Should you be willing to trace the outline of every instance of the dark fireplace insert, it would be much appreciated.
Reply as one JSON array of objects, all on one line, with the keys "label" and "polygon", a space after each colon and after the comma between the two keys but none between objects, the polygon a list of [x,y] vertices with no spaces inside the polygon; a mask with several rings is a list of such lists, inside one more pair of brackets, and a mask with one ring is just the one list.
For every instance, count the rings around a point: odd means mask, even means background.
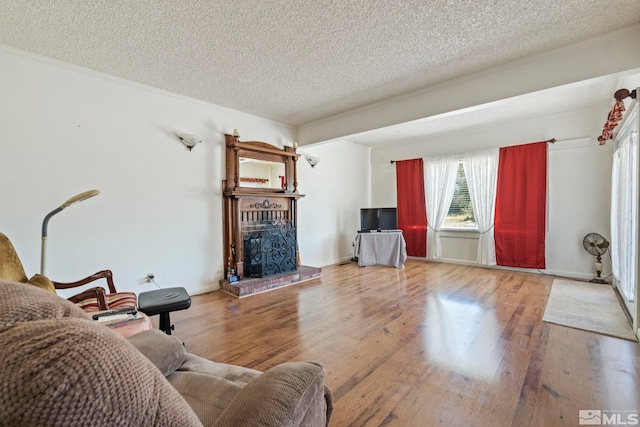
[{"label": "dark fireplace insert", "polygon": [[262,222],[252,224],[251,229],[243,231],[244,275],[250,277],[263,277],[297,270],[297,248],[296,231],[290,221],[279,221],[273,222]]}]

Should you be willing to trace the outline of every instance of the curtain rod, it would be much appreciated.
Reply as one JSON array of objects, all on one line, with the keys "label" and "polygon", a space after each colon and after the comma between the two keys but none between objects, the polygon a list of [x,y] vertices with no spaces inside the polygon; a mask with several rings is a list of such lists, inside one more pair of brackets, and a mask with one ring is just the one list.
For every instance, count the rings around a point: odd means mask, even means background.
[{"label": "curtain rod", "polygon": [[[558,141],[556,138],[551,138],[551,139],[543,141],[539,141],[541,142],[554,143]],[[390,160],[390,164],[393,164],[402,160]],[[571,138],[573,139],[568,139],[562,141],[572,140],[574,140],[577,138]],[[410,159],[405,159],[408,160],[412,160]]]},{"label": "curtain rod", "polygon": [[624,99],[628,97],[630,97],[633,99],[637,99],[637,92],[635,88],[631,93],[628,89],[618,89],[614,94],[614,98],[619,101]]},{"label": "curtain rod", "polygon": [[[614,94],[614,98],[617,100],[622,100],[628,97],[630,97],[633,99],[637,99],[637,91],[635,88],[632,92],[627,89],[618,89]],[[549,139],[543,142],[551,143],[554,143],[558,141],[554,138]],[[399,160],[390,160],[390,164],[393,164]],[[561,141],[574,140],[577,138],[572,138],[574,139],[566,139]]]}]

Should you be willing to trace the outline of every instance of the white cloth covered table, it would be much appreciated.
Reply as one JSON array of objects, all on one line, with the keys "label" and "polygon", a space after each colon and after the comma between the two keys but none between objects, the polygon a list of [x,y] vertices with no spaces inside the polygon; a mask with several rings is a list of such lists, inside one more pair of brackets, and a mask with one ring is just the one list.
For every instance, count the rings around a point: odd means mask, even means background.
[{"label": "white cloth covered table", "polygon": [[370,233],[359,233],[356,238],[356,244],[355,249],[358,262],[360,266],[385,265],[389,265],[398,268],[402,268],[407,257],[406,244],[402,232],[372,232]]}]

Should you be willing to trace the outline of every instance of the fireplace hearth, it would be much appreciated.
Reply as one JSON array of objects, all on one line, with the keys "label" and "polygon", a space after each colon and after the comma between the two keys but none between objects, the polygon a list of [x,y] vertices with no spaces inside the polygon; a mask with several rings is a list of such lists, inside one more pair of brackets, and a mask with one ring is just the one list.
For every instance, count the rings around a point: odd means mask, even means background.
[{"label": "fireplace hearth", "polygon": [[219,282],[220,290],[236,298],[242,298],[298,284],[320,278],[322,274],[322,269],[317,267],[312,267],[303,265],[299,265],[295,271],[277,274],[271,276],[260,278],[245,278],[235,282],[230,282],[226,279]]}]

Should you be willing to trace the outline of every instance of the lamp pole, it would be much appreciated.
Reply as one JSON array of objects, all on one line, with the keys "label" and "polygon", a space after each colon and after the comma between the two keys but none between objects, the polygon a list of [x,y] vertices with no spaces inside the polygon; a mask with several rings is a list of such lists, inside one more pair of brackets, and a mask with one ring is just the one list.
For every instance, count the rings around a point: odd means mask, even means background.
[{"label": "lamp pole", "polygon": [[46,215],[42,223],[41,252],[41,263],[40,274],[45,275],[46,267],[46,250],[48,230],[48,222],[53,216],[75,203],[80,202],[100,194],[100,190],[89,190],[69,198],[58,207]]}]

